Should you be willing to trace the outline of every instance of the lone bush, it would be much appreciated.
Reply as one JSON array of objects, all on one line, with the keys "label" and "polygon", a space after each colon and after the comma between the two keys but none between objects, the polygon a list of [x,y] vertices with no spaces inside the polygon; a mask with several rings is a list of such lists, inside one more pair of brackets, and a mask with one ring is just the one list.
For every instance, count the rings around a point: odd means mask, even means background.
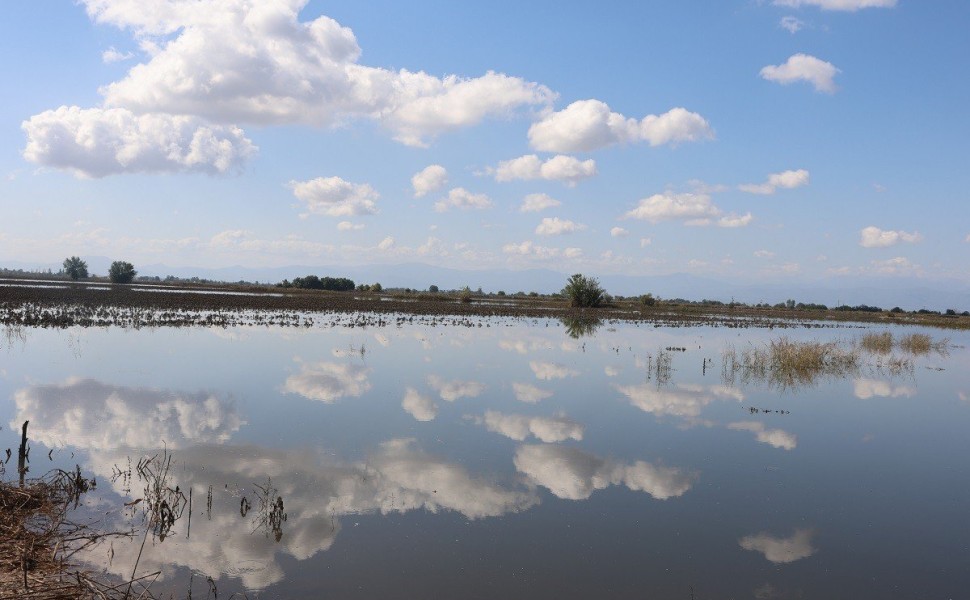
[{"label": "lone bush", "polygon": [[76,256],[72,256],[64,260],[63,265],[63,272],[74,280],[83,279],[88,277],[88,270],[86,262]]},{"label": "lone bush", "polygon": [[132,264],[125,261],[114,261],[109,268],[109,278],[112,283],[121,284],[127,284],[132,282],[137,273]]},{"label": "lone bush", "polygon": [[604,298],[605,292],[600,285],[597,279],[579,274],[575,274],[570,277],[562,291],[561,294],[569,300],[572,307],[597,307],[601,305]]}]

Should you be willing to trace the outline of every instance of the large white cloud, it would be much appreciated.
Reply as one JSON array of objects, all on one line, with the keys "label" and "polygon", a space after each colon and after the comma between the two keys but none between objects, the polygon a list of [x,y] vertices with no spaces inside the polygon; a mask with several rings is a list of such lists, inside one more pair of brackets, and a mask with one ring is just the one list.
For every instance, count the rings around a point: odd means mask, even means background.
[{"label": "large white cloud", "polygon": [[911,243],[916,243],[922,241],[923,237],[919,232],[914,232],[910,233],[899,230],[883,230],[874,226],[868,226],[861,230],[860,235],[860,245],[867,248],[889,247],[902,242]]},{"label": "large white cloud", "polygon": [[762,78],[785,85],[799,81],[805,81],[811,83],[817,92],[834,93],[837,89],[833,78],[840,72],[833,64],[810,55],[799,53],[792,56],[784,63],[780,65],[769,65],[762,68],[760,74]]},{"label": "large white cloud", "polygon": [[354,363],[316,362],[318,363],[302,364],[299,373],[289,376],[284,383],[283,391],[300,395],[308,399],[317,400],[330,404],[343,397],[360,397],[372,387],[367,378],[371,370],[367,367]]},{"label": "large white cloud", "polygon": [[488,430],[517,441],[523,441],[530,435],[546,443],[562,442],[571,439],[578,441],[582,440],[585,428],[582,424],[563,416],[551,417],[532,417],[524,415],[503,413],[489,410],[485,412],[483,417],[475,418],[476,422],[485,426]]},{"label": "large white cloud", "polygon": [[199,115],[216,122],[268,124],[291,123],[326,125],[357,118],[377,119],[399,142],[420,146],[439,133],[479,123],[488,116],[506,116],[521,106],[548,105],[556,97],[547,87],[491,71],[478,78],[436,77],[426,73],[368,67],[357,62],[362,52],[352,31],[325,15],[304,23],[298,17],[308,0],[218,0],[200,3],[183,0],[85,0],[87,11],[94,20],[131,30],[149,54],[147,61],[132,68],[124,78],[101,88],[108,106],[122,106],[143,114],[157,112]]},{"label": "large white cloud", "polygon": [[26,160],[44,166],[68,170],[81,177],[98,178],[121,173],[199,172],[213,174],[221,174],[239,170],[247,160],[256,153],[257,148],[238,127],[210,125],[195,117],[160,114],[136,114],[124,108],[103,109],[99,108],[83,109],[76,106],[62,106],[33,116],[21,124],[28,140],[22,155]]},{"label": "large white cloud", "polygon": [[501,162],[493,169],[488,170],[494,174],[496,181],[505,182],[516,180],[551,180],[564,182],[571,186],[582,180],[595,176],[597,172],[596,162],[592,159],[582,161],[574,157],[563,155],[557,155],[544,161],[534,154],[532,154]]},{"label": "large white cloud", "polygon": [[824,10],[843,11],[856,11],[861,9],[874,7],[881,8],[890,8],[896,6],[897,0],[774,0],[774,5],[797,8],[803,6],[813,6],[818,7]]},{"label": "large white cloud", "polygon": [[292,181],[288,184],[295,196],[306,204],[309,212],[335,217],[369,215],[377,214],[376,201],[380,195],[368,184],[355,184],[334,176],[325,178],[321,177],[306,181]]},{"label": "large white cloud", "polygon": [[17,427],[28,419],[31,423],[30,437],[50,447],[74,446],[85,449],[96,450],[143,447],[164,439],[169,448],[180,448],[189,444],[225,442],[240,428],[243,422],[232,400],[201,392],[193,393],[112,385],[91,379],[70,378],[63,383],[31,386],[14,392],[17,413],[10,426]]},{"label": "large white cloud", "polygon": [[747,536],[740,539],[739,544],[743,549],[760,552],[768,560],[777,564],[787,564],[811,556],[816,551],[811,542],[814,532],[807,529],[796,529],[792,536],[785,538],[777,537],[765,532]]},{"label": "large white cloud", "polygon": [[697,480],[697,475],[678,468],[659,466],[643,461],[637,461],[628,465],[605,459],[575,448],[548,444],[519,446],[514,457],[515,467],[537,484],[547,488],[556,496],[563,499],[580,500],[589,498],[595,490],[622,484],[635,491],[644,491],[659,501],[680,496],[689,490]]},{"label": "large white cloud", "polygon": [[543,236],[554,236],[572,233],[586,229],[586,225],[568,220],[560,219],[556,216],[551,218],[543,218],[539,225],[535,228],[535,234]]},{"label": "large white cloud", "polygon": [[422,197],[428,194],[439,190],[446,185],[448,178],[447,170],[442,165],[434,164],[427,167],[414,175],[411,180],[415,197]]},{"label": "large white cloud", "polygon": [[788,170],[778,173],[770,174],[766,182],[758,184],[745,184],[738,186],[741,191],[757,194],[768,195],[774,194],[779,188],[784,189],[792,189],[809,184],[810,176],[809,171],[802,169],[797,170]]},{"label": "large white cloud", "polygon": [[531,146],[537,150],[552,152],[587,152],[615,144],[645,141],[654,146],[713,138],[713,131],[707,121],[700,115],[681,108],[675,108],[661,115],[648,115],[639,121],[611,111],[607,104],[599,100],[589,99],[574,102],[561,111],[551,113],[530,127],[528,135]]}]

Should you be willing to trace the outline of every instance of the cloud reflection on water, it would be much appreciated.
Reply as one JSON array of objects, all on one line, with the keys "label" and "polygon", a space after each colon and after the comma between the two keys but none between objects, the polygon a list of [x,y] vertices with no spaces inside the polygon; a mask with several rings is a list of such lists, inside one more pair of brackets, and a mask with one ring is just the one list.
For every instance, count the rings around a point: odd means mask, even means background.
[{"label": "cloud reflection on water", "polygon": [[733,430],[748,431],[756,434],[757,441],[763,443],[779,448],[790,451],[797,447],[797,436],[791,433],[781,429],[768,429],[763,423],[754,421],[744,421],[727,424],[727,428]]},{"label": "cloud reflection on water", "polygon": [[744,394],[738,389],[722,385],[705,386],[697,384],[680,383],[668,388],[659,387],[655,384],[645,383],[634,385],[614,385],[615,389],[627,397],[633,406],[657,416],[673,416],[689,418],[698,417],[705,406],[718,399],[732,399],[739,402],[744,400]]},{"label": "cloud reflection on water", "polygon": [[359,397],[371,389],[371,385],[368,380],[371,369],[363,365],[354,363],[321,362],[308,364],[302,363],[300,372],[288,377],[283,386],[284,392],[297,394],[311,400],[316,400],[330,404],[344,397]]},{"label": "cloud reflection on water", "polygon": [[817,551],[811,543],[815,531],[808,529],[796,529],[791,536],[784,538],[774,536],[767,532],[762,532],[741,538],[738,542],[742,549],[760,552],[769,561],[778,564],[788,564],[809,557]]},{"label": "cloud reflection on water", "polygon": [[[198,446],[179,451],[175,457],[177,468],[173,471],[182,490],[194,488],[197,505],[190,538],[183,536],[188,523],[180,521],[179,530],[162,542],[147,546],[139,564],[139,572],[166,571],[174,564],[218,578],[222,572],[238,578],[247,589],[262,589],[283,579],[283,556],[304,560],[331,547],[340,530],[340,517],[352,515],[402,513],[416,510],[457,512],[472,520],[526,510],[539,501],[533,490],[514,490],[471,474],[463,467],[425,452],[410,438],[386,441],[364,459],[355,462],[325,461],[320,455],[305,451],[272,449],[250,446]],[[268,476],[285,503],[287,518],[279,544],[272,536],[262,535],[253,525],[251,515],[241,517],[239,507],[244,495],[254,504],[255,484],[266,483]],[[130,576],[141,539],[115,540],[111,572],[123,577]],[[92,454],[89,467],[102,480],[110,480],[116,464],[125,464],[128,457],[124,452],[111,451]],[[210,484],[214,489],[213,513],[205,515],[200,507]],[[120,478],[111,483],[117,494],[134,498]],[[102,548],[87,555],[88,562],[102,563]]]},{"label": "cloud reflection on water", "polygon": [[92,450],[104,450],[124,447],[137,448],[164,442],[171,448],[179,448],[190,444],[226,442],[244,423],[232,399],[205,392],[188,393],[176,391],[113,385],[92,379],[70,378],[63,383],[38,385],[18,390],[13,396],[18,410],[10,426],[31,420],[30,437],[50,447],[70,446]]},{"label": "cloud reflection on water", "polygon": [[523,441],[531,435],[544,442],[550,443],[564,441],[570,439],[581,441],[585,429],[583,425],[565,416],[547,417],[533,417],[515,414],[504,414],[499,411],[485,411],[484,416],[474,418],[475,422],[485,426],[488,430],[517,441]]},{"label": "cloud reflection on water", "polygon": [[643,461],[637,461],[628,465],[602,458],[575,448],[548,444],[522,445],[517,449],[514,459],[515,467],[537,484],[547,488],[560,499],[583,500],[589,498],[595,490],[604,489],[612,485],[624,485],[633,491],[643,491],[660,500],[681,496],[691,488],[698,478],[698,474],[671,467],[659,466]]}]

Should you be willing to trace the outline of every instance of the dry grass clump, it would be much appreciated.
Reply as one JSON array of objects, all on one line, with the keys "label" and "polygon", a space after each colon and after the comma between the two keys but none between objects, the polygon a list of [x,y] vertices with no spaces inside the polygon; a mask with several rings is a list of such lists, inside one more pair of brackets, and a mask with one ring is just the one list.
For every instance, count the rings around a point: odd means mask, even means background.
[{"label": "dry grass clump", "polygon": [[948,353],[949,341],[948,337],[940,340],[934,340],[929,334],[914,334],[905,335],[899,340],[898,344],[901,349],[911,354],[918,355],[923,355],[935,352],[944,355]]},{"label": "dry grass clump", "polygon": [[886,331],[879,333],[867,333],[862,336],[860,344],[863,349],[871,353],[878,354],[888,354],[892,351],[894,344],[893,336],[891,332]]},{"label": "dry grass clump", "polygon": [[857,373],[861,365],[859,352],[854,348],[843,348],[838,342],[799,342],[783,337],[764,346],[747,348],[740,356],[733,347],[724,352],[722,367],[722,377],[728,384],[734,384],[739,374],[742,382],[755,381],[767,381],[769,385],[786,389],[815,384],[821,377],[844,377]]},{"label": "dry grass clump", "polygon": [[80,497],[93,483],[82,477],[79,469],[73,473],[56,470],[39,479],[27,480],[22,487],[10,482],[0,482],[0,599],[51,600],[102,599],[123,598],[122,592],[91,580],[84,572],[72,570],[70,560],[80,550],[98,542],[103,536],[67,519],[68,510],[77,506]]}]

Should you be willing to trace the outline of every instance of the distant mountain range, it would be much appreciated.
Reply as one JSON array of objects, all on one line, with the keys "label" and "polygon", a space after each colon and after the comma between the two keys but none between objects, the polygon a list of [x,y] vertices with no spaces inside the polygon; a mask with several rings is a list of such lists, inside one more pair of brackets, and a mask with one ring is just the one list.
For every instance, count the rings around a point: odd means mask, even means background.
[{"label": "distant mountain range", "polygon": [[[953,280],[929,280],[917,278],[831,278],[805,282],[732,282],[680,273],[653,276],[601,275],[599,279],[604,288],[613,295],[634,296],[649,292],[660,298],[708,299],[727,302],[733,300],[749,303],[779,303],[791,298],[799,302],[824,304],[829,306],[866,304],[888,308],[898,306],[907,310],[927,309],[936,310],[955,309],[959,312],[970,309],[970,283]],[[461,270],[414,263],[393,265],[343,266],[306,266],[296,265],[268,268],[255,268],[236,266],[219,268],[175,267],[163,264],[135,265],[140,275],[190,277],[232,282],[243,280],[274,283],[310,274],[348,277],[358,283],[380,282],[384,287],[423,289],[435,284],[442,290],[468,287],[488,291],[553,293],[562,288],[569,274],[546,269],[511,270],[505,269]],[[0,268],[59,271],[60,264],[0,260]],[[106,274],[111,261],[107,257],[84,257],[92,274]]]}]

